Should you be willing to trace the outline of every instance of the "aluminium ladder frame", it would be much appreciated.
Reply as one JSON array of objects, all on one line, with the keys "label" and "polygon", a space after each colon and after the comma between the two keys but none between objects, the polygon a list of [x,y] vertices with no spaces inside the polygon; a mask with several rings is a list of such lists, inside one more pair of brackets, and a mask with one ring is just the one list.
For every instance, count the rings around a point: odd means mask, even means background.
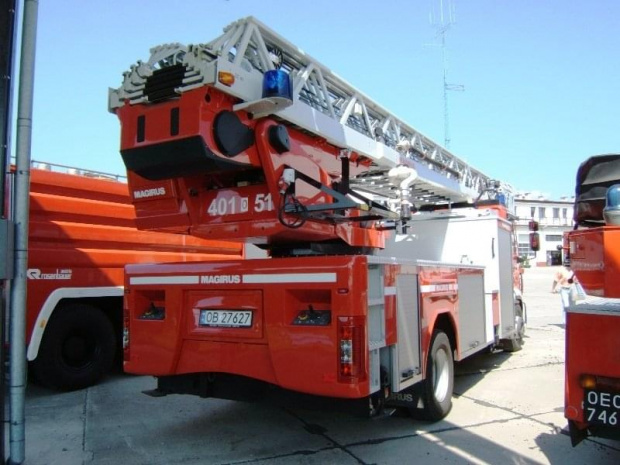
[{"label": "aluminium ladder frame", "polygon": [[[351,187],[362,192],[397,200],[400,190],[389,181],[387,174],[390,169],[399,165],[406,165],[416,170],[418,176],[410,190],[410,199],[420,204],[445,204],[474,201],[486,192],[497,188],[499,184],[466,163],[441,146],[402,121],[297,47],[254,18],[248,17],[234,22],[225,28],[223,34],[209,43],[196,45],[167,44],[152,48],[148,62],[139,61],[125,73],[122,87],[109,90],[109,110],[113,111],[127,102],[131,104],[147,103],[150,99],[144,94],[146,79],[159,69],[170,66],[182,65],[185,69],[182,85],[174,90],[178,94],[209,84],[240,99],[242,103],[235,105],[232,110],[246,110],[256,118],[272,114],[324,139],[347,153],[354,152],[370,160],[371,165],[368,171],[351,179]],[[291,76],[293,101],[275,98],[261,98],[263,73],[280,67]],[[236,82],[229,86],[220,83],[217,75],[222,72],[233,73]],[[509,195],[513,194],[511,187],[503,183],[503,190]]]}]

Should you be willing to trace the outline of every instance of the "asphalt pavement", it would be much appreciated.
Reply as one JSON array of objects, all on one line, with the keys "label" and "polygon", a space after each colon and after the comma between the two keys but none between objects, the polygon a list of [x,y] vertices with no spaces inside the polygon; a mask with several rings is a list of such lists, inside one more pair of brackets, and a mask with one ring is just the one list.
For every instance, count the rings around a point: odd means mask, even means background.
[{"label": "asphalt pavement", "polygon": [[565,431],[566,421],[563,416],[564,320],[559,295],[550,293],[554,268],[532,268],[525,271],[524,295],[527,303],[528,323],[524,350],[511,354],[501,352],[479,354],[457,366],[453,410],[445,420],[431,424],[400,415],[366,419],[338,413],[274,408],[268,406],[185,396],[149,397],[140,393],[155,386],[152,378],[118,374],[89,389],[68,393],[58,393],[33,385],[28,386],[26,404],[26,463],[33,465],[125,464],[129,465],[198,464],[425,464],[620,464],[620,443],[592,438],[573,448]]}]

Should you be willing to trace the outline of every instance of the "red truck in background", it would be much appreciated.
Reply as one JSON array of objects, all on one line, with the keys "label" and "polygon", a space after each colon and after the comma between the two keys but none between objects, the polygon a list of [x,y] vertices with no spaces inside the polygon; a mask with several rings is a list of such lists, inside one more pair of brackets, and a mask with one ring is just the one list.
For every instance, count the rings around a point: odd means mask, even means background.
[{"label": "red truck in background", "polygon": [[575,210],[575,229],[565,234],[566,250],[571,268],[577,281],[564,300],[566,316],[565,405],[565,416],[568,420],[571,441],[574,446],[590,435],[616,439],[620,439],[620,308],[620,155],[602,155],[589,158],[580,166],[577,175]]},{"label": "red truck in background", "polygon": [[[79,389],[96,383],[112,366],[119,353],[122,342],[122,311],[124,267],[127,263],[147,263],[204,261],[244,257],[242,244],[200,239],[186,235],[139,231],[136,227],[135,215],[126,183],[91,172],[75,174],[53,170],[51,165],[44,164],[31,170],[27,306],[27,356],[34,379],[48,387],[65,390]],[[139,192],[132,195],[147,197],[150,192]]]}]

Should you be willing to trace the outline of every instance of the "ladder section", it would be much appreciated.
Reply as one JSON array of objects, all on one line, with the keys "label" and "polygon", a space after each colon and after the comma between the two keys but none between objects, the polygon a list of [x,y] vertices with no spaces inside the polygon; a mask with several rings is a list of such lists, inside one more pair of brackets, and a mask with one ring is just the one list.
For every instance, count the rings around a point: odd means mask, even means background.
[{"label": "ladder section", "polygon": [[[412,198],[420,202],[435,203],[471,201],[491,187],[492,180],[395,116],[300,49],[251,16],[230,24],[218,38],[206,44],[193,45],[167,44],[153,48],[148,62],[139,61],[125,73],[122,86],[109,92],[109,110],[113,111],[125,104],[153,103],[204,85],[211,85],[242,100],[233,109],[250,112],[256,118],[272,114],[326,140],[337,147],[369,159],[369,170],[363,175],[351,180],[351,187],[377,195],[398,198],[398,189],[388,181],[387,172],[397,165],[407,165],[417,171],[417,178],[412,188]],[[280,68],[290,75],[293,100],[289,102],[262,97],[263,74],[267,71]],[[225,75],[234,76],[234,83],[221,78]]]}]

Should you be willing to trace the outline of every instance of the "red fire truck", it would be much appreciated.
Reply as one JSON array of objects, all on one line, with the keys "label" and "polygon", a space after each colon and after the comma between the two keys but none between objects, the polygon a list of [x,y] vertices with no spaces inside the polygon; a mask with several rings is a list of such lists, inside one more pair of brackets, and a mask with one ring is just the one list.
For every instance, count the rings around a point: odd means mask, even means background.
[{"label": "red fire truck", "polygon": [[140,61],[125,74],[122,86],[109,92],[109,107],[121,121],[121,155],[126,166],[139,227],[152,230],[181,231],[201,238],[246,240],[266,250],[271,258],[185,264],[131,265],[126,268],[124,365],[127,372],[157,376],[155,395],[182,393],[229,399],[321,403],[374,413],[386,405],[401,406],[434,421],[450,411],[453,386],[453,363],[489,347],[520,350],[524,330],[523,303],[513,283],[512,191],[476,170],[405,123],[252,17],[232,23],[219,38],[200,46],[170,44],[154,48],[148,61]]},{"label": "red fire truck", "polygon": [[27,355],[34,378],[46,386],[66,390],[82,388],[96,383],[111,367],[120,350],[122,337],[122,309],[124,266],[128,263],[183,262],[217,260],[243,257],[243,248],[239,243],[205,240],[185,235],[139,231],[135,226],[135,214],[129,198],[127,184],[100,173],[72,170],[47,164],[38,164],[31,172],[28,278],[27,289]]},{"label": "red fire truck", "polygon": [[576,191],[575,216],[576,229],[566,234],[571,269],[578,282],[573,285],[572,293],[566,295],[565,303],[566,319],[565,416],[568,420],[570,434],[573,446],[590,435],[620,439],[620,360],[618,356],[620,328],[620,155],[603,155],[592,157],[583,163],[578,170]]}]

